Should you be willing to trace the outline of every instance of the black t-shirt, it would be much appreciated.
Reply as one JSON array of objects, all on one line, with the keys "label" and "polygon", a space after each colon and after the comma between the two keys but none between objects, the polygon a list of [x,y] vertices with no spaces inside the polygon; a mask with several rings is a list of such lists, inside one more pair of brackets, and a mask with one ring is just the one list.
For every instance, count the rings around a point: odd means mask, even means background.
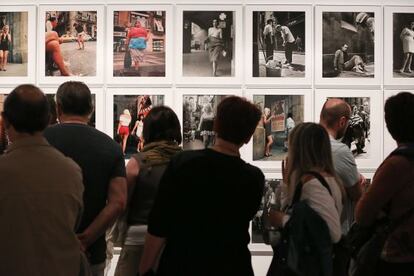
[{"label": "black t-shirt", "polygon": [[[65,123],[50,127],[45,130],[44,135],[50,144],[67,156],[73,159],[82,169],[84,186],[85,186],[83,197],[84,203],[84,207],[82,219],[77,232],[81,233],[87,228],[106,205],[109,183],[112,178],[119,177],[125,177],[125,165],[122,151],[119,145],[113,141],[110,137],[90,126],[79,124]],[[89,247],[88,251],[90,255],[90,263],[95,264],[104,262],[106,258],[106,244],[105,237],[103,234],[96,242]]]},{"label": "black t-shirt", "polygon": [[196,151],[182,152],[173,157],[160,182],[159,191],[149,218],[148,232],[156,236],[165,237],[167,242],[160,262],[159,275],[253,275],[251,264],[251,256],[247,246],[250,240],[248,229],[250,221],[258,210],[261,201],[264,184],[264,175],[259,169],[246,163],[239,158],[223,154],[210,149]]}]

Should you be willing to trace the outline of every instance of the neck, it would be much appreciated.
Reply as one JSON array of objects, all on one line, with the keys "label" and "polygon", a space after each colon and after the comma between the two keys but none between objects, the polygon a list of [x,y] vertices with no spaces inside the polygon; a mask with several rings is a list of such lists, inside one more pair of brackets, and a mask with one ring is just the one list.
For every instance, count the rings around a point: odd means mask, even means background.
[{"label": "neck", "polygon": [[214,150],[221,153],[232,156],[240,157],[240,151],[239,153],[240,146],[224,140],[218,137],[216,137],[215,145],[211,148]]},{"label": "neck", "polygon": [[63,114],[59,116],[59,122],[62,123],[71,123],[86,124],[84,125],[88,124],[89,120],[89,116],[71,115],[70,115]]},{"label": "neck", "polygon": [[34,138],[43,137],[43,132],[36,132],[32,134],[19,132],[13,131],[15,132],[9,132],[8,136],[11,143],[27,138]]}]

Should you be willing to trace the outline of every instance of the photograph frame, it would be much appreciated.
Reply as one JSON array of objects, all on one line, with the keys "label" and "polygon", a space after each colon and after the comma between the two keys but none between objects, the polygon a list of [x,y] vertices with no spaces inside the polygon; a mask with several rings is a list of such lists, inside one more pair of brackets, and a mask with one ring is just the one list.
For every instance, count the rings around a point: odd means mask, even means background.
[{"label": "photograph frame", "polygon": [[[215,6],[198,4],[190,5],[180,5],[176,5],[175,16],[175,23],[178,27],[175,51],[175,66],[176,64],[175,73],[175,80],[177,87],[192,87],[195,83],[199,87],[218,87],[241,86],[244,74],[243,69],[243,14],[243,4],[233,4],[223,5],[219,4]],[[236,23],[240,21],[240,26],[236,27],[234,45],[235,52],[234,57],[234,76],[224,77],[201,77],[199,76],[195,77],[183,76],[183,17],[183,13],[186,11],[231,11],[235,13],[233,19]]]},{"label": "photograph frame", "polygon": [[[100,131],[104,132],[105,129],[104,124],[104,112],[105,114],[104,107],[104,95],[103,97],[104,89],[102,88],[98,88],[92,87],[90,88],[91,94],[95,96],[95,128]],[[59,87],[54,87],[44,86],[39,88],[45,93],[43,94],[52,94],[56,95],[58,88]]]},{"label": "photograph frame", "polygon": [[35,5],[13,5],[1,4],[0,6],[2,12],[28,12],[27,40],[28,44],[27,69],[27,76],[8,76],[0,77],[0,87],[7,87],[14,84],[19,83],[36,83],[36,72],[37,40],[36,42],[37,34],[36,28],[37,8]]},{"label": "photograph frame", "polygon": [[[355,88],[357,89],[363,87],[366,89],[380,89],[383,78],[383,27],[383,11],[382,6],[366,5],[351,5],[347,6],[341,5],[316,5],[315,8],[314,18],[315,26],[315,35],[314,64],[315,64],[314,71],[315,88]],[[324,12],[370,12],[374,13],[375,21],[375,31],[374,46],[374,58],[375,62],[374,73],[374,78],[330,78],[322,76],[323,61],[322,57],[323,57],[322,47],[323,43],[323,30],[322,17]]]},{"label": "photograph frame", "polygon": [[412,89],[414,82],[414,76],[410,78],[395,78],[393,75],[394,71],[393,66],[394,61],[393,58],[394,52],[394,48],[393,37],[394,39],[393,28],[394,23],[393,20],[393,13],[410,13],[414,14],[414,6],[384,6],[384,37],[393,39],[384,39],[384,49],[388,49],[384,53],[384,87],[391,89],[405,89]]},{"label": "photograph frame", "polygon": [[[246,98],[252,102],[254,102],[254,96],[257,95],[281,95],[304,96],[304,122],[310,122],[314,120],[314,114],[313,104],[314,100],[313,95],[313,89],[297,89],[293,90],[289,89],[246,89],[245,94]],[[281,172],[282,160],[268,161],[257,161],[253,160],[253,136],[245,147],[246,161],[260,168],[265,172]]]},{"label": "photograph frame", "polygon": [[357,90],[335,89],[337,90],[323,89],[317,89],[315,92],[315,121],[319,123],[319,118],[320,112],[327,98],[354,98],[369,97],[370,99],[370,151],[370,157],[365,159],[359,158],[355,158],[357,167],[361,170],[375,170],[383,160],[383,94],[382,90],[365,90],[363,89]]},{"label": "photograph frame", "polygon": [[[245,6],[245,33],[251,35],[245,35],[245,55],[244,57],[246,66],[245,67],[245,79],[246,87],[250,88],[259,87],[295,88],[311,88],[313,77],[313,67],[312,63],[313,59],[313,5],[303,5],[255,5],[250,4]],[[260,12],[263,11],[297,12],[305,12],[305,36],[306,38],[305,43],[306,47],[305,54],[305,77],[301,78],[297,77],[275,77],[271,78],[263,77],[253,77],[253,59],[252,55],[253,47],[253,41],[252,37],[253,31],[253,12]]]},{"label": "photograph frame", "polygon": [[[174,14],[173,5],[167,4],[152,4],[145,5],[135,4],[119,5],[112,4],[107,5],[106,12],[107,23],[106,26],[107,33],[106,34],[106,62],[107,66],[106,73],[106,81],[108,85],[120,85],[137,87],[138,86],[167,86],[172,84],[173,80],[173,65],[175,61],[173,56],[174,52],[174,48],[175,38],[172,34],[172,30]],[[114,26],[113,21],[114,12],[117,11],[138,11],[136,10],[157,11],[161,10],[166,12],[166,22],[165,26],[167,26],[165,36],[166,41],[165,50],[165,77],[141,77],[137,76],[125,77],[117,77],[113,76],[113,54],[114,56],[113,47],[113,30]]]},{"label": "photograph frame", "polygon": [[[238,88],[213,88],[198,88],[197,89],[185,88],[176,89],[174,92],[174,110],[176,113],[180,122],[181,132],[184,138],[184,127],[183,108],[184,101],[183,98],[185,96],[199,95],[203,95],[232,96],[232,95],[242,97],[243,93],[242,89]],[[244,151],[245,145],[240,150],[242,160],[244,156]],[[181,146],[184,147],[184,139],[183,140]]]},{"label": "photograph frame", "polygon": [[41,4],[38,8],[38,36],[37,37],[38,41],[45,41],[45,35],[44,28],[39,26],[44,26],[45,15],[47,11],[91,11],[97,11],[97,25],[96,58],[96,76],[45,76],[45,43],[40,43],[37,51],[37,79],[39,84],[44,86],[47,85],[57,85],[70,80],[83,82],[89,85],[98,85],[104,83],[104,62],[105,58],[99,58],[104,56],[105,39],[104,30],[106,30],[106,25],[104,19],[106,14],[104,13],[105,5],[86,5],[82,4],[76,5],[64,5],[66,4],[58,5],[46,5]]},{"label": "photograph frame", "polygon": [[[271,246],[264,243],[253,243],[253,221],[251,221],[249,227],[250,241],[248,245],[248,247],[252,255],[267,255],[272,256],[273,254],[273,250]],[[279,173],[273,172],[266,172],[264,173],[265,177],[265,180],[270,179],[283,179],[282,174],[280,171]]]}]

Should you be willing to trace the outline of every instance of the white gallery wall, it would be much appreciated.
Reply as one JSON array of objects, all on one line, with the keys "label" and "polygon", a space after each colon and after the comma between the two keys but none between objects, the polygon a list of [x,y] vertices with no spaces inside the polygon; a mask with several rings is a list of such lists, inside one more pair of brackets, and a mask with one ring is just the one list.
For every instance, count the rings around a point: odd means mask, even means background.
[{"label": "white gallery wall", "polygon": [[[395,146],[384,125],[383,106],[386,99],[400,91],[414,91],[414,74],[404,73],[400,75],[394,64],[400,58],[393,52],[396,45],[392,38],[396,32],[393,28],[393,14],[406,13],[414,16],[414,0],[367,0],[362,3],[358,0],[338,1],[321,0],[263,1],[212,0],[208,1],[130,1],[126,0],[100,1],[76,0],[48,1],[0,0],[0,13],[18,11],[28,12],[27,40],[28,46],[26,76],[0,75],[0,100],[17,85],[23,83],[32,83],[42,88],[46,93],[53,94],[61,82],[68,80],[80,80],[88,84],[95,95],[95,123],[97,128],[114,137],[115,119],[130,97],[148,95],[173,108],[179,117],[191,148],[191,127],[185,116],[188,99],[192,97],[200,102],[210,100],[214,108],[225,95],[240,95],[252,100],[259,105],[276,110],[278,104],[291,111],[296,122],[309,121],[319,122],[319,113],[326,99],[332,97],[344,98],[358,109],[363,109],[369,116],[369,125],[366,130],[366,152],[356,156],[357,165],[366,178],[371,178],[377,167]],[[96,11],[96,29],[91,30],[96,39],[91,63],[96,64],[93,73],[80,73],[69,77],[45,75],[45,16],[48,11]],[[118,75],[115,63],[122,50],[113,48],[121,46],[115,38],[114,11],[165,11],[159,18],[163,18],[163,26],[158,26],[160,33],[164,32],[162,37],[153,37],[152,47],[162,47],[163,55],[154,55],[154,64],[162,58],[163,65],[160,76],[155,73],[141,76],[130,74]],[[268,19],[269,12],[287,13],[292,12],[301,13],[304,49],[294,48],[292,66],[280,71],[267,70],[264,40],[255,40],[254,31],[263,32],[253,23],[262,18]],[[351,13],[367,12],[374,19],[371,30],[367,27],[361,31],[364,51],[363,59],[366,65],[364,76],[353,72],[332,76],[329,71],[335,51],[341,47],[342,41],[351,45],[350,55],[361,52],[357,46],[353,47],[351,40],[339,41],[334,35],[330,46],[326,37],[334,23],[326,28],[324,24],[324,14],[342,13],[344,17]],[[225,61],[218,68],[218,77],[211,74],[210,64],[204,69],[204,60],[197,62],[197,57],[207,57],[205,32],[200,31],[194,39],[194,30],[184,22],[197,22],[202,27],[211,23],[197,21],[198,12],[204,13],[213,12],[207,18],[218,15],[220,23],[229,42],[225,46],[225,53],[221,52]],[[262,168],[268,179],[280,179],[283,154],[286,111],[279,120],[272,125],[280,150],[271,158],[266,158],[261,151],[260,131],[242,150],[244,159]],[[271,248],[259,241],[250,244],[253,256],[253,264],[256,275],[265,275],[271,259]],[[283,49],[280,44],[275,50],[273,60],[286,61]],[[339,20],[340,28],[356,33],[360,30],[343,20]],[[270,77],[271,72],[279,75]]]}]

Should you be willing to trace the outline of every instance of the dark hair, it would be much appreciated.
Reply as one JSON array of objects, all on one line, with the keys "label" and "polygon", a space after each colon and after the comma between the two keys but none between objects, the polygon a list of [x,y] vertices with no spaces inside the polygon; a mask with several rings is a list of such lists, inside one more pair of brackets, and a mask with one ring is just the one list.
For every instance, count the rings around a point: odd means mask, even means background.
[{"label": "dark hair", "polygon": [[346,45],[349,46],[348,43],[345,42],[341,44],[341,48],[342,47]]},{"label": "dark hair", "polygon": [[287,115],[288,118],[291,117],[289,118],[293,118],[293,116],[292,112],[289,112]]},{"label": "dark hair", "polygon": [[48,19],[52,22],[56,21],[56,17],[51,17]]},{"label": "dark hair", "polygon": [[269,19],[265,22],[267,22],[267,24],[273,23],[273,20],[271,19]]},{"label": "dark hair", "polygon": [[27,84],[18,86],[7,96],[4,105],[4,110],[1,115],[19,132],[33,134],[39,131],[43,131],[48,125],[50,113],[49,112],[49,104],[46,97],[40,89],[33,85]]},{"label": "dark hair", "polygon": [[414,117],[414,94],[407,92],[401,92],[389,98],[386,102],[384,107],[385,115],[385,120],[387,128],[393,139],[400,143],[414,142],[414,126],[412,120]]},{"label": "dark hair", "polygon": [[93,110],[93,106],[91,93],[87,85],[82,82],[76,81],[67,81],[59,86],[56,95],[56,102],[59,107],[64,114],[67,114],[83,116],[91,114]]},{"label": "dark hair", "polygon": [[229,142],[239,145],[243,143],[247,143],[253,134],[261,117],[261,112],[258,107],[245,99],[235,96],[230,96],[221,101],[217,108],[217,114],[214,123],[214,129],[218,137]]},{"label": "dark hair", "polygon": [[174,111],[170,108],[166,106],[158,106],[151,109],[150,111],[144,119],[143,124],[143,137],[146,144],[148,143],[165,140],[168,141],[174,141],[180,144],[182,140],[180,123],[177,116]]}]

